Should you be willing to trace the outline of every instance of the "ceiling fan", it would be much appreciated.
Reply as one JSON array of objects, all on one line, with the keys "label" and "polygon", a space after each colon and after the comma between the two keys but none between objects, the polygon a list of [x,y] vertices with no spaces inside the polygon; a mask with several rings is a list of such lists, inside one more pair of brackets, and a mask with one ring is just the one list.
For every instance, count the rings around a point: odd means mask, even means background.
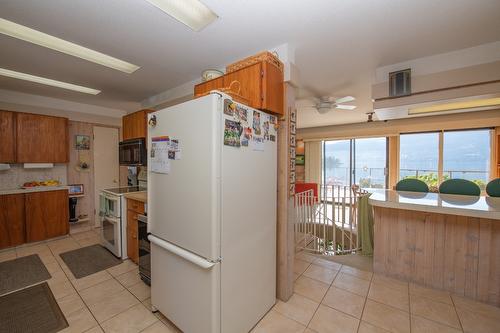
[{"label": "ceiling fan", "polygon": [[314,106],[320,114],[324,114],[328,112],[333,109],[350,110],[354,110],[357,106],[343,104],[341,103],[346,103],[351,102],[355,100],[355,98],[351,96],[347,96],[340,98],[335,99],[329,96],[322,96],[317,101]]}]

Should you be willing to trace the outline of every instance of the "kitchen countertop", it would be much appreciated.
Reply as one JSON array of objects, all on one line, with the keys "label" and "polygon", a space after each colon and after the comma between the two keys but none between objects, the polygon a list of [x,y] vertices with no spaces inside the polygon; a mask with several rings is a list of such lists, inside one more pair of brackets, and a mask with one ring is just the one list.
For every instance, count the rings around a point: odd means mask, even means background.
[{"label": "kitchen countertop", "polygon": [[147,191],[140,191],[138,192],[133,192],[124,194],[124,196],[125,198],[139,201],[146,203],[147,203]]},{"label": "kitchen countertop", "polygon": [[8,189],[0,190],[0,195],[15,194],[20,194],[38,192],[52,191],[61,190],[67,190],[70,188],[67,186],[38,186],[36,187],[29,188],[23,189],[25,188]]},{"label": "kitchen countertop", "polygon": [[500,198],[480,196],[453,195],[449,194],[409,192],[390,190],[374,190],[369,199],[369,203],[373,206],[380,207],[409,210],[473,217],[500,220]]}]

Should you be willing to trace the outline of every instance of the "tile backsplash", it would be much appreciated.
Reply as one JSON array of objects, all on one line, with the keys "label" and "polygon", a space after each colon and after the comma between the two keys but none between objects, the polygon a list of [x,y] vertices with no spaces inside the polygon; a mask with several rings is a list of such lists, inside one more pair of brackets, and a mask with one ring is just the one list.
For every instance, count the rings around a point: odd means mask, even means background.
[{"label": "tile backsplash", "polygon": [[58,180],[61,184],[66,185],[67,183],[67,164],[54,164],[54,168],[34,169],[25,169],[22,164],[11,164],[9,170],[0,171],[0,190],[16,189],[23,185],[25,182],[36,181],[43,181],[53,179]]}]

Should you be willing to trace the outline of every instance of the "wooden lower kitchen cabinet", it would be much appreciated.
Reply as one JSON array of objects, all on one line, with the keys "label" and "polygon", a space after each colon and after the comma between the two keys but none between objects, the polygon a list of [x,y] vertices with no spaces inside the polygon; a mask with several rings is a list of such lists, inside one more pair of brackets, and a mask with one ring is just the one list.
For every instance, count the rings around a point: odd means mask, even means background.
[{"label": "wooden lower kitchen cabinet", "polygon": [[139,251],[138,248],[138,220],[137,213],[128,209],[127,216],[127,255],[131,260],[137,264],[138,262]]},{"label": "wooden lower kitchen cabinet", "polygon": [[10,194],[8,195],[0,195],[0,249],[20,245],[25,243],[25,198],[24,194]]},{"label": "wooden lower kitchen cabinet", "polygon": [[138,228],[138,214],[144,214],[144,203],[137,200],[127,199],[127,256],[134,262],[138,265],[139,255]]},{"label": "wooden lower kitchen cabinet", "polygon": [[55,191],[50,191],[30,193],[25,193],[26,239],[27,242],[39,241],[51,238],[65,235],[69,233],[69,213],[68,190],[57,190]]}]

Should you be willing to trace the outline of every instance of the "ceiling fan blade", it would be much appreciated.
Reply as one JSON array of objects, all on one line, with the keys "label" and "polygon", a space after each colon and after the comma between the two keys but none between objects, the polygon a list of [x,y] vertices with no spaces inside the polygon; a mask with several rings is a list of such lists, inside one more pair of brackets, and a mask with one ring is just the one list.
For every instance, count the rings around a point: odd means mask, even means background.
[{"label": "ceiling fan blade", "polygon": [[355,100],[355,98],[351,96],[346,96],[335,100],[335,103],[338,104],[350,102]]},{"label": "ceiling fan blade", "polygon": [[352,105],[336,105],[336,108],[346,110],[352,110],[356,109],[356,106]]}]

